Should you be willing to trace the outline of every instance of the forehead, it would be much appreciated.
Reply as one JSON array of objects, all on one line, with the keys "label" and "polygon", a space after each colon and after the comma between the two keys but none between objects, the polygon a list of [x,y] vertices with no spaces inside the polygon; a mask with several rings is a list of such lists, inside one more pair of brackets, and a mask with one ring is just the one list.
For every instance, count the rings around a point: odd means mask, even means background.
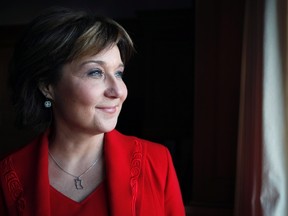
[{"label": "forehead", "polygon": [[116,45],[109,47],[108,47],[101,51],[95,55],[87,56],[83,57],[75,61],[81,64],[84,62],[89,61],[94,61],[101,62],[104,64],[117,64],[121,63],[123,64],[120,53],[119,49]]},{"label": "forehead", "polygon": [[101,55],[106,52],[110,49],[117,47],[121,55],[121,51],[118,46],[116,42],[106,44],[105,46],[97,44],[100,42],[96,43],[86,42],[88,43],[90,43],[85,46],[80,47],[74,46],[73,50],[70,56],[67,60],[74,61],[78,61],[84,58]]},{"label": "forehead", "polygon": [[64,70],[68,68],[69,68],[74,71],[80,69],[84,67],[88,67],[89,65],[93,65],[97,64],[104,67],[109,67],[113,68],[114,67],[124,67],[124,63],[121,59],[120,52],[117,46],[116,45],[114,46],[108,47],[103,50],[97,54],[96,55],[84,56],[82,58],[76,59],[71,62],[65,64],[63,68]]}]

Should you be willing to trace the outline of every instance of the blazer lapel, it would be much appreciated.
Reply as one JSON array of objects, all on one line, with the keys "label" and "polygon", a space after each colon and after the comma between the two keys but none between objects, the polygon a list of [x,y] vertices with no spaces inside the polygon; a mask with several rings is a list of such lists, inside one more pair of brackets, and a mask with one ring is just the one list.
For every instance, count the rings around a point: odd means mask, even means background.
[{"label": "blazer lapel", "polygon": [[36,188],[35,195],[36,203],[38,200],[39,204],[36,209],[37,209],[36,215],[41,215],[45,216],[45,215],[49,216],[50,214],[50,185],[48,173],[48,132],[46,132],[42,139],[42,144],[37,144],[40,146],[38,154],[38,158],[37,160],[39,164],[37,164],[37,177],[38,181],[35,188]]},{"label": "blazer lapel", "polygon": [[27,216],[34,215],[50,216],[50,202],[49,189],[48,166],[48,140],[46,134],[45,134],[34,140],[31,144],[24,147],[24,149],[15,153],[15,155],[8,157],[4,162],[6,172],[7,180],[7,186],[11,195],[11,196],[16,204],[16,211],[18,211],[18,215],[23,215]]},{"label": "blazer lapel", "polygon": [[138,193],[138,179],[141,173],[142,168],[142,148],[141,143],[135,141],[133,138],[125,136],[115,130],[110,132],[105,135],[105,139],[104,150],[106,165],[106,172],[108,184],[109,203],[109,207],[111,215],[114,216],[124,215],[127,216],[136,216],[136,201]]},{"label": "blazer lapel", "polygon": [[[33,149],[37,149],[31,152],[37,155],[32,156],[31,154],[30,158],[34,158],[31,164],[33,167],[33,169],[26,169],[32,171],[31,175],[26,175],[29,179],[24,180],[26,185],[28,189],[27,193],[29,196],[28,200],[34,205],[29,207],[30,215],[35,215],[50,216],[50,186],[48,174],[48,131],[42,135],[38,141],[33,144]],[[32,176],[35,176],[35,179],[30,180]]]}]

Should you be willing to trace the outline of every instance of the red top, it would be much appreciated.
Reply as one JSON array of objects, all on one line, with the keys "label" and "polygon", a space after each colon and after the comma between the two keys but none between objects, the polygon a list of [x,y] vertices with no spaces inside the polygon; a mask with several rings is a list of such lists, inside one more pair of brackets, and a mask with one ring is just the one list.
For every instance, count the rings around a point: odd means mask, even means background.
[{"label": "red top", "polygon": [[94,215],[101,216],[108,216],[107,200],[106,193],[106,186],[104,182],[102,182],[91,194],[82,201],[81,202],[77,202],[69,198],[61,193],[51,186],[50,187],[50,197],[51,211],[51,215],[56,216],[64,216],[62,215],[77,216],[81,215],[90,216],[91,215],[96,216]]}]

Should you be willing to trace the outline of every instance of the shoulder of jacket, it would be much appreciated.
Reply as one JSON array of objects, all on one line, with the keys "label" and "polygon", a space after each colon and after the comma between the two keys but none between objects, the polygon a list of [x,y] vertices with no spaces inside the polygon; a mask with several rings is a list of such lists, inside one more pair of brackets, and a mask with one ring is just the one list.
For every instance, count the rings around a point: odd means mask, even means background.
[{"label": "shoulder of jacket", "polygon": [[39,139],[38,137],[34,139],[27,144],[18,148],[3,156],[0,160],[0,164],[1,166],[5,166],[6,163],[7,165],[7,161],[13,161],[13,164],[22,164],[32,156],[32,152],[36,150],[36,146],[38,145]]},{"label": "shoulder of jacket", "polygon": [[145,151],[149,152],[164,153],[168,151],[168,148],[162,144],[152,141],[142,138],[131,135],[125,135],[117,131],[114,132],[119,134],[116,134],[123,140],[129,143],[140,143]]}]

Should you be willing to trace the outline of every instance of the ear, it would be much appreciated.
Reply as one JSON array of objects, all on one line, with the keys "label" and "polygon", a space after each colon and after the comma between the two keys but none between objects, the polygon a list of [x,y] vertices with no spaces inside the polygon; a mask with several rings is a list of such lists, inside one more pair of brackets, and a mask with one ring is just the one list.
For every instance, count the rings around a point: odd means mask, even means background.
[{"label": "ear", "polygon": [[38,87],[39,89],[45,97],[49,99],[54,100],[54,93],[53,88],[51,84],[48,85],[43,83],[39,83]]}]

